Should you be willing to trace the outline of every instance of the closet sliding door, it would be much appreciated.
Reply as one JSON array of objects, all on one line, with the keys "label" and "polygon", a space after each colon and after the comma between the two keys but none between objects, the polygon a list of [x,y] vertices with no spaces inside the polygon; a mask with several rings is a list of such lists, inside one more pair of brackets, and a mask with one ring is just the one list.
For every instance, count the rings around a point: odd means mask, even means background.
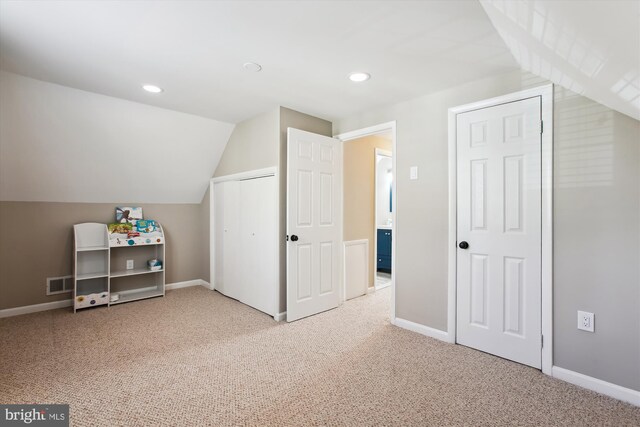
[{"label": "closet sliding door", "polygon": [[264,312],[275,315],[276,286],[275,280],[276,262],[275,253],[277,249],[276,225],[277,221],[276,212],[275,183],[275,176],[265,177],[240,181],[240,228],[242,235],[240,242],[240,270],[242,286],[242,294],[241,301]]},{"label": "closet sliding door", "polygon": [[215,204],[215,241],[216,255],[215,260],[216,290],[223,294],[271,315],[276,315],[276,300],[278,293],[276,278],[276,253],[278,249],[277,230],[277,207],[276,178],[271,176],[235,181],[226,181],[215,184],[214,190]]},{"label": "closet sliding door", "polygon": [[235,181],[230,181],[221,183],[223,187],[223,242],[222,265],[224,289],[222,293],[232,298],[240,300],[242,297],[242,282],[240,261],[241,253],[239,241],[241,236],[240,222],[238,216],[239,190],[239,182]]}]

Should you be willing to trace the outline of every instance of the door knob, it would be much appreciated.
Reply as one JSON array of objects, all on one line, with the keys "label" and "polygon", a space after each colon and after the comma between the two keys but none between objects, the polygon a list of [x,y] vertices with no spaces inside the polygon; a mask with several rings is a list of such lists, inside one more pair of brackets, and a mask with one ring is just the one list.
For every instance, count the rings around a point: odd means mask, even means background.
[{"label": "door knob", "polygon": [[464,241],[463,241],[459,243],[459,247],[462,249],[468,249],[469,247],[469,246],[468,242]]},{"label": "door knob", "polygon": [[298,239],[299,239],[297,235],[292,235],[291,237],[291,241],[298,241]]}]

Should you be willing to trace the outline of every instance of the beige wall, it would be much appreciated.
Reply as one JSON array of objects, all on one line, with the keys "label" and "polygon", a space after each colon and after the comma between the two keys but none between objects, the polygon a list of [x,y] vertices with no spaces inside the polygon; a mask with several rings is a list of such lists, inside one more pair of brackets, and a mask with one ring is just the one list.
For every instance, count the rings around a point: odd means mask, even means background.
[{"label": "beige wall", "polygon": [[278,165],[278,144],[280,108],[277,108],[237,124],[231,135],[213,176],[216,177],[265,168]]},{"label": "beige wall", "polygon": [[[46,296],[46,278],[72,274],[73,250],[73,224],[85,222],[109,223],[114,221],[116,204],[33,202],[0,202],[0,223],[5,224],[0,241],[0,309],[36,304],[72,298],[70,294]],[[200,204],[133,204],[142,207],[144,216],[159,221],[163,226],[166,236],[166,284],[202,278],[203,255],[201,250],[204,241],[208,242],[208,234],[203,236],[199,219]]]},{"label": "beige wall", "polygon": [[369,240],[369,286],[375,286],[375,277],[376,263],[374,262],[375,246],[374,232],[375,228],[375,149],[380,148],[388,151],[392,150],[392,141],[387,137],[373,135],[346,142],[343,146],[343,156],[344,168],[343,172],[344,186],[343,198],[344,214],[344,221],[343,228],[345,241],[364,239]]},{"label": "beige wall", "polygon": [[[640,123],[583,97],[555,86],[554,127],[554,363],[561,367],[640,391],[640,214]],[[398,317],[437,329],[447,330],[447,232],[448,228],[447,109],[456,106],[547,83],[542,79],[523,72],[514,72],[463,85],[449,90],[361,113],[335,122],[333,132],[337,134],[393,120],[397,120],[396,171],[396,312]],[[596,316],[596,332],[591,334],[576,330],[577,310],[592,311]],[[419,166],[419,180],[409,181],[410,166]]]}]

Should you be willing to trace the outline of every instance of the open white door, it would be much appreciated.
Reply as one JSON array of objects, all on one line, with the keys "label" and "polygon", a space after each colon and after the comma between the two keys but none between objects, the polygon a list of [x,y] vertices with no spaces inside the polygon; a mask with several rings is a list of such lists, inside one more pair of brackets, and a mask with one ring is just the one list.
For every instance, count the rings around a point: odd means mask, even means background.
[{"label": "open white door", "polygon": [[287,158],[287,321],[292,321],[337,307],[340,302],[340,286],[342,251],[342,196],[342,147],[339,140],[295,129],[289,127],[288,132]]},{"label": "open white door", "polygon": [[534,97],[457,115],[457,242],[457,342],[465,345],[537,368],[541,367],[541,172],[541,97]]}]

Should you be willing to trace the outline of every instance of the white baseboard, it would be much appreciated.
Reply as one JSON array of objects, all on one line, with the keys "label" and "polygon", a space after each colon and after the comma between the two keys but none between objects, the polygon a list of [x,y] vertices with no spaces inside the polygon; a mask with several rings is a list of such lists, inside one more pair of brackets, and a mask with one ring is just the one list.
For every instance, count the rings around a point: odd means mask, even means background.
[{"label": "white baseboard", "polygon": [[70,299],[63,300],[51,302],[32,305],[12,308],[0,310],[0,318],[10,317],[15,316],[32,313],[68,307],[72,306],[72,300]]},{"label": "white baseboard", "polygon": [[203,280],[199,279],[194,279],[196,280],[192,280],[167,284],[165,286],[165,290],[172,290],[189,287],[194,286],[203,286],[208,289],[212,289],[209,283]]},{"label": "white baseboard", "polygon": [[[12,308],[0,310],[0,318],[10,317],[20,315],[68,307],[72,306],[72,298],[63,300],[26,306]],[[171,290],[194,286],[203,286],[208,289],[212,289],[209,283],[200,279],[196,279],[194,280],[179,282],[165,285],[165,290]]]},{"label": "white baseboard", "polygon": [[274,320],[278,322],[281,321],[286,320],[286,311],[284,312],[278,313],[273,316]]},{"label": "white baseboard", "polygon": [[640,391],[627,388],[579,373],[555,366],[552,366],[552,375],[553,377],[570,383],[617,399],[640,407]]},{"label": "white baseboard", "polygon": [[420,334],[446,342],[450,342],[449,334],[447,332],[432,328],[416,323],[403,319],[396,317],[392,323],[397,326]]}]

